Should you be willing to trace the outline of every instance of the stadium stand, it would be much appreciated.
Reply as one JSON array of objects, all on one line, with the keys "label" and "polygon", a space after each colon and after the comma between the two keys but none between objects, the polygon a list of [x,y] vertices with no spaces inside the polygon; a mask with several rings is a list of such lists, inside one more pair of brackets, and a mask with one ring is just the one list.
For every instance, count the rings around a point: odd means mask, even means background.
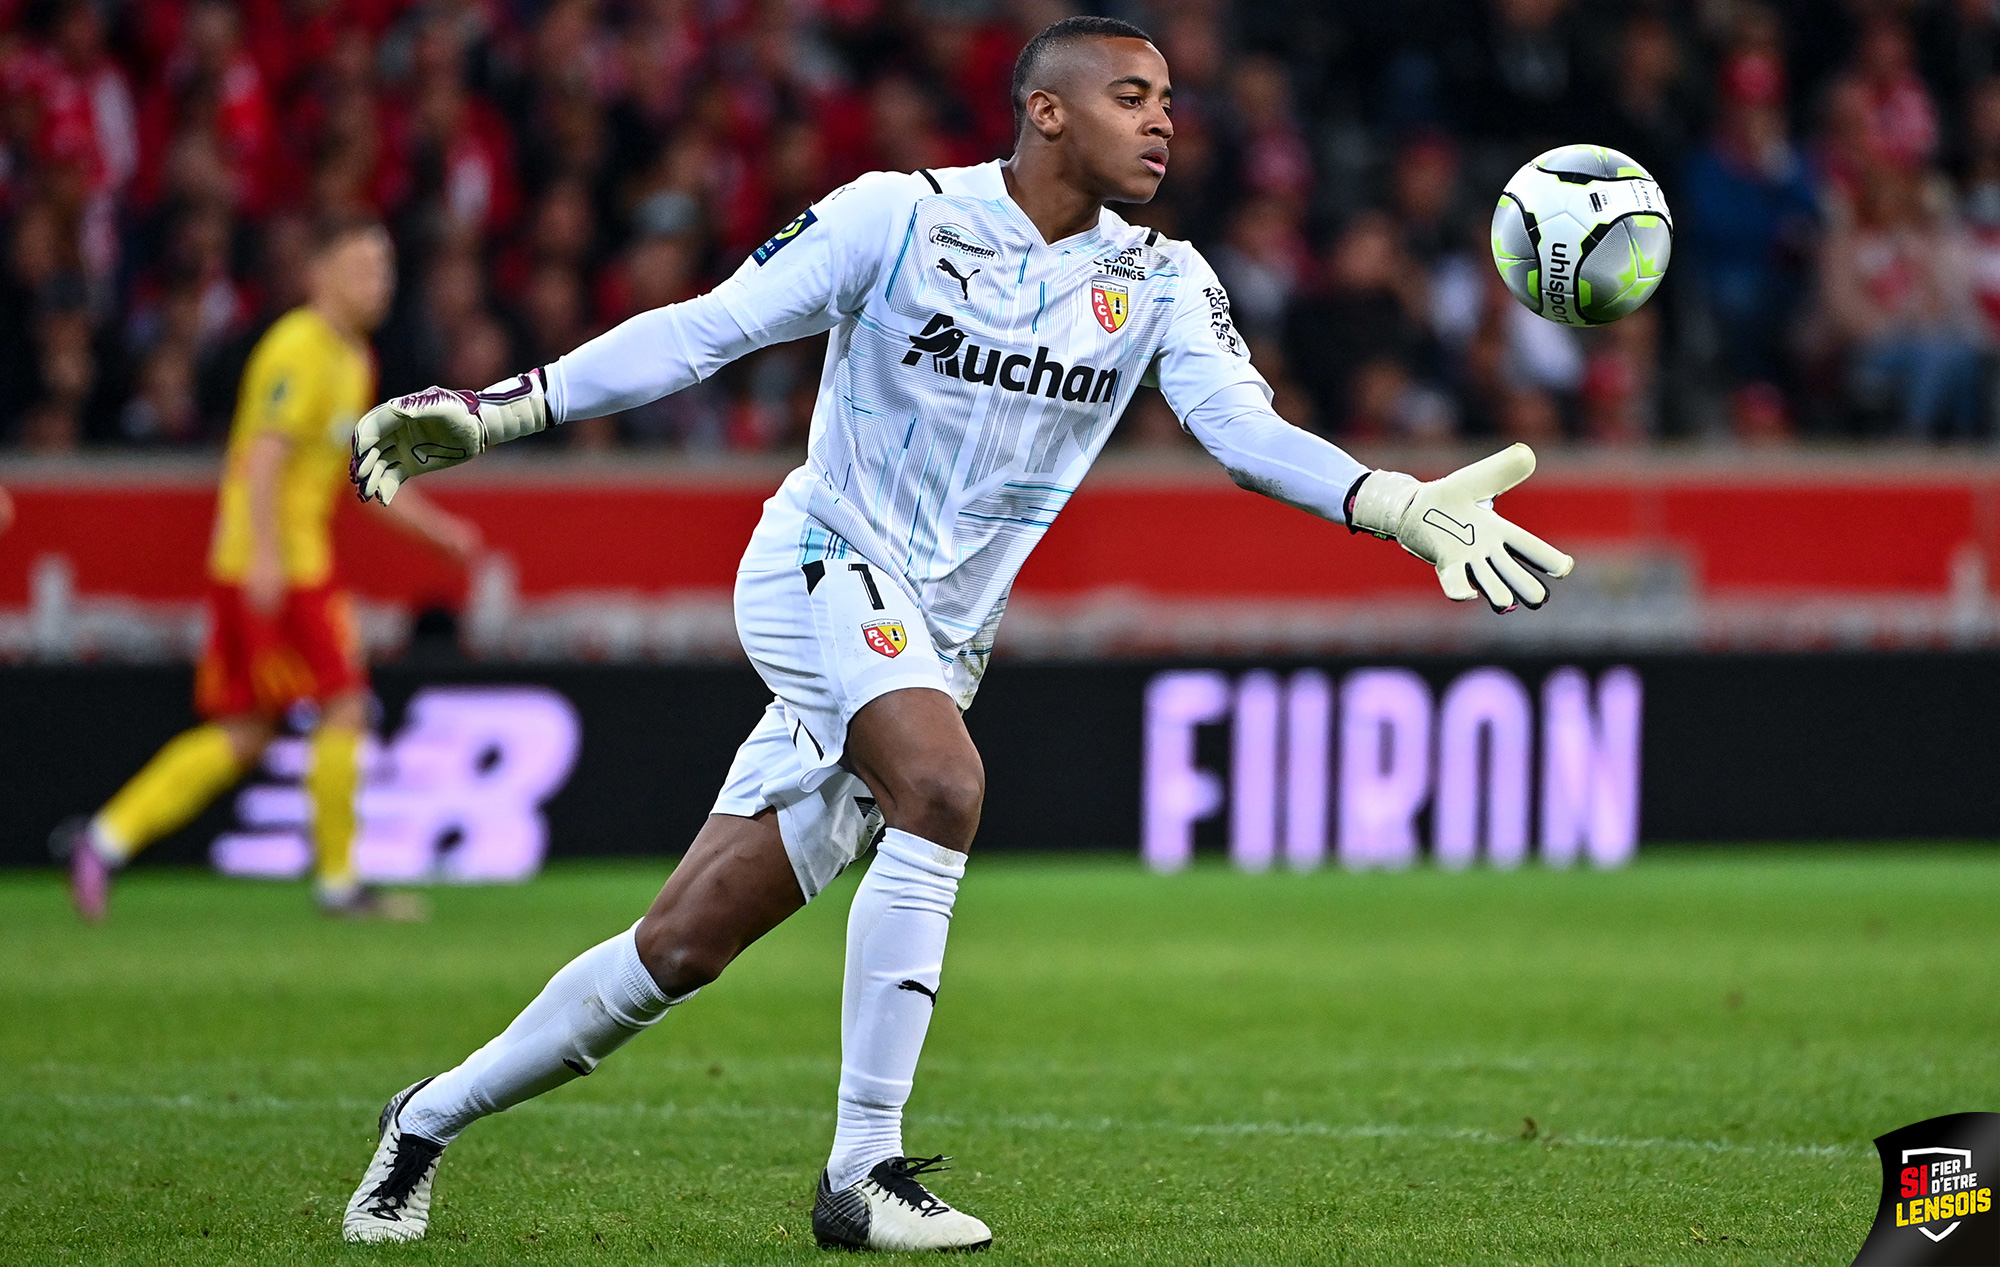
[{"label": "stadium stand", "polygon": [[[1112,6],[1155,32],[1176,71],[1174,176],[1140,218],[1197,243],[1215,260],[1287,416],[1334,436],[1423,444],[1492,436],[1624,445],[1676,439],[1967,438],[1991,433],[2000,267],[2000,17],[1991,4],[1685,0],[1443,0],[1423,5],[1159,3]],[[1006,76],[1023,36],[1066,10],[1040,0],[810,1],[536,0],[0,0],[1,439],[37,453],[101,446],[200,448],[218,443],[243,357],[261,328],[298,298],[305,219],[319,210],[372,208],[395,225],[405,278],[394,319],[379,339],[384,394],[442,381],[476,385],[555,354],[633,312],[698,292],[814,196],[865,170],[977,162],[1009,151]],[[1483,255],[1491,198],[1511,169],[1546,145],[1578,139],[1624,147],[1660,176],[1679,213],[1677,255],[1665,294],[1637,318],[1583,335],[1538,322],[1507,301]],[[796,447],[808,418],[817,347],[770,349],[695,392],[550,437],[555,445],[758,452]],[[1141,398],[1121,440],[1134,448],[1187,443],[1158,400]]]}]

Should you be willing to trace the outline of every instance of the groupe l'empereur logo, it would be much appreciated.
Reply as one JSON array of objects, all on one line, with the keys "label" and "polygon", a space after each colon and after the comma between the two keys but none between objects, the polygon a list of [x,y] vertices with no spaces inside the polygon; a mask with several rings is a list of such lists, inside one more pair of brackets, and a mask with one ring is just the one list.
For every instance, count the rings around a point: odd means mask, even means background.
[{"label": "groupe l'empereur logo", "polygon": [[940,247],[975,259],[986,260],[997,258],[997,250],[987,246],[962,227],[951,223],[944,223],[933,227],[928,236],[931,243]]}]

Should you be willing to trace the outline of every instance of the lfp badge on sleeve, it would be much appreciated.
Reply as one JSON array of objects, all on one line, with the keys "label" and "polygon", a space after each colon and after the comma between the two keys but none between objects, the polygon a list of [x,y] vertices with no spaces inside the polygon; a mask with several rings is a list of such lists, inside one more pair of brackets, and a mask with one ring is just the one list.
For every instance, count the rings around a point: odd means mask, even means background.
[{"label": "lfp badge on sleeve", "polygon": [[1883,1168],[1883,1192],[1877,1218],[1855,1261],[1855,1267],[1920,1267],[2000,1264],[2000,1213],[1993,1210],[1993,1175],[2000,1167],[2000,1113],[1970,1112],[1942,1116],[1908,1126],[1875,1139]]}]

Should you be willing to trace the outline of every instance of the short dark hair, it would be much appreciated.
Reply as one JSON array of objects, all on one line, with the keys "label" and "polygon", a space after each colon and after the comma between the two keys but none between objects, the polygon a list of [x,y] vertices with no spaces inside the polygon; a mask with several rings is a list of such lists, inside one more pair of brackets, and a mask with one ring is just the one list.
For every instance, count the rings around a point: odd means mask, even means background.
[{"label": "short dark hair", "polygon": [[1119,19],[1085,15],[1066,18],[1047,26],[1026,44],[1016,61],[1011,86],[1014,119],[1017,139],[1026,125],[1026,106],[1031,84],[1040,72],[1047,57],[1059,47],[1085,38],[1132,38],[1152,43],[1151,36],[1135,25]]},{"label": "short dark hair", "polygon": [[316,259],[329,253],[350,237],[371,233],[386,233],[386,227],[378,217],[364,211],[336,211],[324,213],[313,218],[308,233],[308,253],[310,258]]}]

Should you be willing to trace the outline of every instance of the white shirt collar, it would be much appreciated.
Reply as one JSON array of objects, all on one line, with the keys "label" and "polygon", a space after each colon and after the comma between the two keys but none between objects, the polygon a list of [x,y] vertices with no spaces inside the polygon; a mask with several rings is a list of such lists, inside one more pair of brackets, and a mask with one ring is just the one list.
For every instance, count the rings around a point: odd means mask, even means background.
[{"label": "white shirt collar", "polygon": [[1097,238],[1107,234],[1112,226],[1106,219],[1113,214],[1106,208],[1100,208],[1098,224],[1092,228],[1054,243],[1044,243],[1039,230],[1013,199],[1007,188],[1002,168],[1004,160],[992,160],[966,169],[964,179],[972,196],[1001,203],[1022,225],[1033,243],[1051,248],[1071,248],[1089,245]]}]

